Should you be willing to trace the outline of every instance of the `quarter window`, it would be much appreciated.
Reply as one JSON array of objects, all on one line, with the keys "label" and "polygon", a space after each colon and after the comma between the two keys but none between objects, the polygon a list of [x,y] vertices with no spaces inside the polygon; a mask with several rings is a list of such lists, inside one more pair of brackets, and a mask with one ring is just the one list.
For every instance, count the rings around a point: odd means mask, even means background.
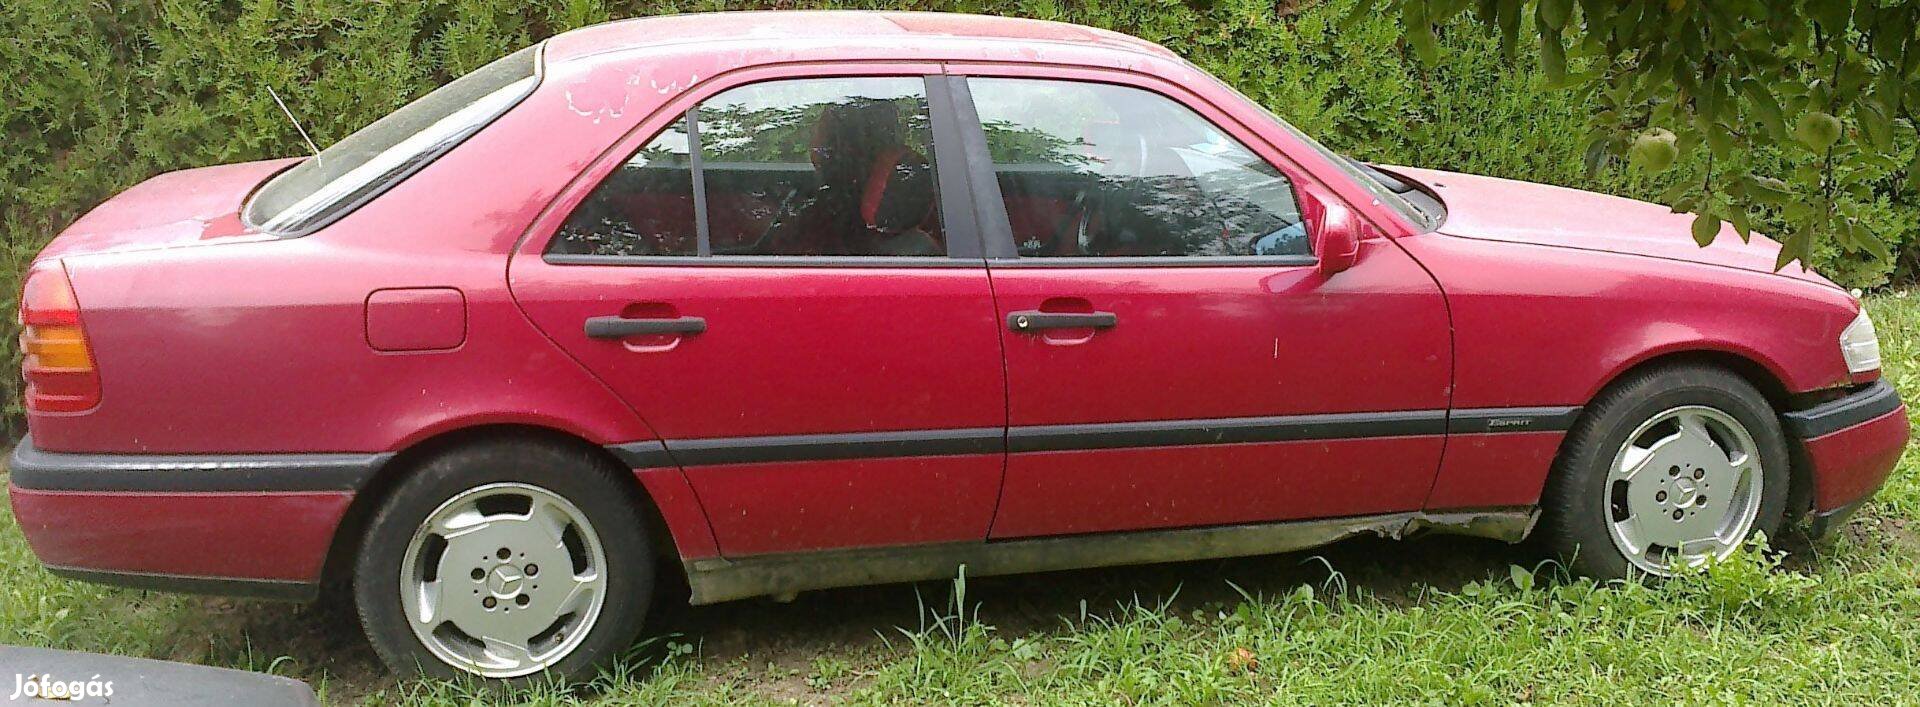
[{"label": "quarter window", "polygon": [[1295,256],[1309,254],[1308,238],[1292,182],[1278,169],[1193,111],[1166,97],[1140,89],[1097,83],[1024,79],[974,78],[967,81],[983,128],[1020,256],[1028,257],[1143,256]]},{"label": "quarter window", "polygon": [[668,128],[631,156],[590,194],[564,223],[550,250],[557,253],[607,255],[698,255],[698,246],[689,136],[684,121]]},{"label": "quarter window", "polygon": [[776,81],[734,88],[701,103],[684,122],[665,130],[604,181],[572,213],[549,249],[553,253],[602,255],[733,256],[937,256],[945,253],[926,93],[923,79],[874,77]]}]

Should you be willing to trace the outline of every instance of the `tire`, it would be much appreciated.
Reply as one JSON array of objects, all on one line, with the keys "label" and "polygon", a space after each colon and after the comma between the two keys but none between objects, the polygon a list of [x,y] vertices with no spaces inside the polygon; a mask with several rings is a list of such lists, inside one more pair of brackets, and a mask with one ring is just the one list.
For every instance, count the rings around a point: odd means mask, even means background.
[{"label": "tire", "polygon": [[[1777,416],[1763,395],[1743,378],[1723,369],[1698,365],[1670,365],[1633,373],[1609,386],[1587,407],[1567,437],[1543,495],[1540,542],[1574,571],[1602,580],[1671,574],[1676,568],[1726,556],[1758,531],[1774,537],[1781,527],[1790,489],[1790,456]],[[1736,463],[1744,452],[1750,463]]]},{"label": "tire", "polygon": [[501,438],[447,451],[416,467],[383,501],[363,537],[354,570],[354,595],[364,631],[383,661],[398,673],[462,680],[480,678],[508,690],[551,680],[570,683],[590,679],[633,643],[641,628],[655,584],[651,544],[627,486],[606,460],[529,438]]}]

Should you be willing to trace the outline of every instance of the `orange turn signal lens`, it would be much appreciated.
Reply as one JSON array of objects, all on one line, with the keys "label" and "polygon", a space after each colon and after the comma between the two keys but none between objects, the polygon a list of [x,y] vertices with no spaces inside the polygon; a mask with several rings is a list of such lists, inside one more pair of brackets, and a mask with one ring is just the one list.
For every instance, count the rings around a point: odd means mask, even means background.
[{"label": "orange turn signal lens", "polygon": [[95,407],[100,401],[100,381],[85,333],[81,325],[78,305],[64,268],[58,262],[34,268],[23,286],[20,309],[22,365],[26,386],[25,405],[30,412],[82,412]]},{"label": "orange turn signal lens", "polygon": [[66,325],[32,326],[26,328],[21,337],[22,350],[27,359],[24,365],[29,370],[91,370],[93,366],[86,339],[78,326]]}]

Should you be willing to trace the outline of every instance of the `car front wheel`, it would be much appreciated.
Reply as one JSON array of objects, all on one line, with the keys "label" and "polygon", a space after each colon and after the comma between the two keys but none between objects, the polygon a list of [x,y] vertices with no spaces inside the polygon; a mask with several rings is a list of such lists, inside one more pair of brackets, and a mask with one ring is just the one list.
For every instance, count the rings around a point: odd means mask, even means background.
[{"label": "car front wheel", "polygon": [[396,487],[368,526],[355,571],[355,594],[365,630],[378,653],[393,669],[446,678],[477,677],[515,683],[545,676],[571,681],[589,678],[634,641],[653,586],[652,562],[641,522],[614,469],[587,454],[522,440],[505,440],[454,450],[422,465]]},{"label": "car front wheel", "polygon": [[1636,573],[1659,576],[1729,555],[1757,531],[1776,534],[1783,518],[1789,487],[1789,459],[1784,437],[1771,405],[1749,382],[1727,371],[1704,366],[1671,366],[1634,373],[1607,389],[1591,404],[1570,433],[1543,499],[1542,540],[1577,571],[1603,579],[1626,577]]}]

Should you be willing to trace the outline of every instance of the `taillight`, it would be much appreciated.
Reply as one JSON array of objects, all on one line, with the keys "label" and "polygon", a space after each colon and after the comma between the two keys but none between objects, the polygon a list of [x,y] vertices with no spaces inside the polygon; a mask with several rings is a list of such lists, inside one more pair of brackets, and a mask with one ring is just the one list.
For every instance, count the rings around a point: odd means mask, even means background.
[{"label": "taillight", "polygon": [[81,412],[95,407],[101,399],[100,382],[88,342],[80,322],[79,308],[64,267],[55,263],[33,269],[24,284],[19,315],[23,373],[26,384],[25,407],[32,412]]}]

